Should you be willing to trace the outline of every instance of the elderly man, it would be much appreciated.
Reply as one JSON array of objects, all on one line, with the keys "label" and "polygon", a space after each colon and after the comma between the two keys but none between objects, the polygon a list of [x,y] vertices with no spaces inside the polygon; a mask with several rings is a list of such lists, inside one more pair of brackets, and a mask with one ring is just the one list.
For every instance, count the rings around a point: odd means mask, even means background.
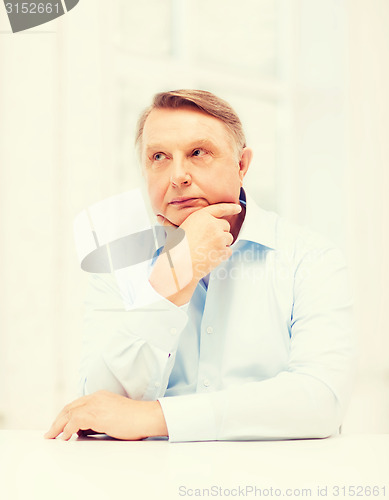
[{"label": "elderly man", "polygon": [[75,433],[105,433],[115,438],[132,440],[155,436],[168,436],[170,441],[293,439],[327,437],[338,432],[349,398],[353,372],[354,344],[350,318],[351,308],[346,269],[341,252],[323,238],[260,208],[242,188],[253,154],[246,144],[241,122],[229,104],[209,92],[196,90],[181,90],[157,94],[152,104],[140,118],[137,138],[151,205],[161,225],[183,228],[186,244],[158,254],[144,282],[130,284],[133,289],[139,288],[156,307],[136,307],[116,317],[105,315],[106,304],[124,306],[123,286],[99,274],[92,277],[81,381],[81,397],[63,408],[45,437],[53,438],[61,434],[66,441]]}]

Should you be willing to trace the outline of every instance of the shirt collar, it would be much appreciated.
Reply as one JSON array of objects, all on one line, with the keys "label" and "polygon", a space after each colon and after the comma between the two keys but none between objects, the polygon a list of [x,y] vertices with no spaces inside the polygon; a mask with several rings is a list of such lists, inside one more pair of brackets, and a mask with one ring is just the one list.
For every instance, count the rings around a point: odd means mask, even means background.
[{"label": "shirt collar", "polygon": [[276,249],[276,222],[277,214],[265,210],[258,206],[252,198],[241,187],[240,198],[241,203],[246,205],[246,214],[237,239],[231,248],[235,246],[240,241],[251,241],[262,245],[272,249]]}]

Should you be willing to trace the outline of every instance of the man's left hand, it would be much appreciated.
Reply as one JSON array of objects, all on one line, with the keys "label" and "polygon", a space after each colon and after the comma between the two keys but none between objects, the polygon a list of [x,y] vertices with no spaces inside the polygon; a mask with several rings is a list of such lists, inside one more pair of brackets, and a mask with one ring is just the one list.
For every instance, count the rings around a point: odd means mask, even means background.
[{"label": "man's left hand", "polygon": [[53,423],[49,431],[43,436],[48,439],[55,438],[62,433],[62,440],[69,440],[74,433],[87,430],[106,434],[117,439],[130,440],[138,440],[153,436],[168,436],[166,424],[161,407],[158,401],[136,401],[120,395],[106,391],[99,391],[90,395],[82,397],[65,406]]}]

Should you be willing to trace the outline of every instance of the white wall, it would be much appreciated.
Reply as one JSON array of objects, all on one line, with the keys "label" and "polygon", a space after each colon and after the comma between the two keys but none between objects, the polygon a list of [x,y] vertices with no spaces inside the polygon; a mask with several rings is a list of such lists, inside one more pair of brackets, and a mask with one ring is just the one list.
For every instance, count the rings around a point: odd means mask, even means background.
[{"label": "white wall", "polygon": [[360,426],[359,421],[369,429],[385,432],[389,432],[389,331],[385,320],[389,305],[389,201],[388,197],[389,189],[389,100],[388,96],[389,82],[389,3],[384,0],[369,2],[361,0],[349,0],[348,5],[348,101],[347,106],[348,128],[348,159],[346,172],[347,216],[344,230],[347,237],[348,252],[354,285],[355,317],[360,346],[360,367],[358,383],[349,413],[350,430]]},{"label": "white wall", "polygon": [[[0,34],[1,83],[0,94],[0,212],[1,270],[0,363],[1,376],[0,387],[0,412],[3,416],[4,424],[20,426],[38,425],[45,412],[50,412],[56,381],[56,369],[57,355],[54,350],[59,338],[52,333],[58,331],[59,293],[63,285],[56,271],[60,251],[60,242],[52,236],[61,232],[59,225],[60,213],[56,198],[62,195],[59,184],[60,171],[58,167],[58,73],[56,40],[50,35],[25,35],[15,36]],[[3,8],[1,7],[1,27],[10,29],[5,23]]]},{"label": "white wall", "polygon": [[[83,0],[67,15],[51,23],[21,34],[0,33],[0,413],[3,428],[45,428],[63,405],[75,397],[85,275],[79,270],[73,245],[72,222],[76,213],[95,201],[130,188],[140,179],[132,146],[135,123],[140,111],[157,90],[187,86],[207,88],[230,100],[242,118],[256,155],[249,181],[257,201],[298,222],[322,231],[344,248],[351,264],[356,306],[356,331],[361,343],[360,376],[344,428],[353,431],[389,432],[389,342],[383,315],[388,302],[388,211],[388,96],[389,12],[386,0],[352,0],[341,2],[330,0],[241,0],[215,0],[207,2],[208,16],[204,21],[198,0],[150,1],[137,4],[123,0],[112,0],[109,10],[104,0]],[[9,30],[8,21],[0,5],[0,31]],[[151,8],[158,9],[158,16],[147,16],[147,31],[141,27]],[[234,27],[237,8],[245,22]],[[216,12],[224,12],[214,23]]]},{"label": "white wall", "polygon": [[45,428],[67,399],[74,399],[76,392],[79,344],[81,330],[84,275],[80,273],[73,243],[72,219],[85,205],[109,194],[110,174],[107,159],[102,116],[104,100],[102,96],[102,62],[99,44],[102,31],[100,9],[90,9],[88,2],[80,2],[79,6],[66,16],[29,32],[15,34],[3,33],[10,28],[4,12],[0,7],[1,22],[0,47],[0,240],[1,250],[0,271],[1,275],[0,350],[0,412],[4,426],[11,428]]}]

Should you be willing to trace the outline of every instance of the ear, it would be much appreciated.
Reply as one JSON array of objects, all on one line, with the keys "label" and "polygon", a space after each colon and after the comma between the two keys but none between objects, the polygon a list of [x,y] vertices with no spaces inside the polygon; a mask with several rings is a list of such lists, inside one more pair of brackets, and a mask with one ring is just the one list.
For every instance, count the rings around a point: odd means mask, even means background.
[{"label": "ear", "polygon": [[239,175],[241,183],[241,187],[243,184],[243,179],[247,172],[253,156],[253,151],[249,148],[244,148],[241,154],[241,157],[239,163]]}]

